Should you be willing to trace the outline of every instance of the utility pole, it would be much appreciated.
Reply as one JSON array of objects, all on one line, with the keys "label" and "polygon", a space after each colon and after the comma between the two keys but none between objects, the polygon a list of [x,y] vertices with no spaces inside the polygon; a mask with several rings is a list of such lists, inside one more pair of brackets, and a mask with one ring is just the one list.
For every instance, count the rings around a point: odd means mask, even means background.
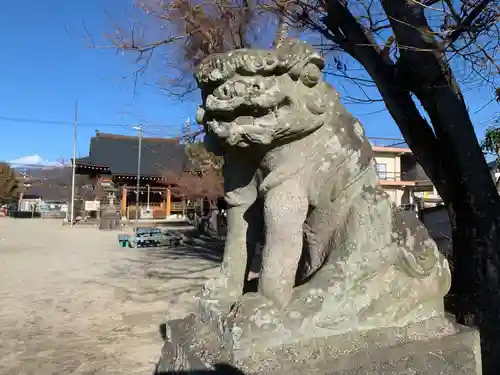
[{"label": "utility pole", "polygon": [[183,127],[182,128],[182,137],[181,142],[184,144],[189,143],[189,142],[191,139],[191,122],[189,117],[188,117]]},{"label": "utility pole", "polygon": [[139,209],[140,187],[140,181],[141,165],[142,133],[142,125],[138,125],[140,126],[134,127],[134,129],[138,130],[138,155],[137,164],[138,162],[137,171],[137,175],[136,196],[136,205],[135,220],[136,224],[137,224],[139,216]]},{"label": "utility pole", "polygon": [[186,139],[184,141],[185,143],[189,143],[191,140],[191,122],[189,116],[186,122]]},{"label": "utility pole", "polygon": [[74,126],[73,143],[73,151],[72,174],[72,179],[71,202],[71,216],[70,218],[71,222],[71,226],[74,226],[75,214],[75,187],[76,165],[76,148],[77,132],[78,110],[78,101],[76,101],[75,104]]}]

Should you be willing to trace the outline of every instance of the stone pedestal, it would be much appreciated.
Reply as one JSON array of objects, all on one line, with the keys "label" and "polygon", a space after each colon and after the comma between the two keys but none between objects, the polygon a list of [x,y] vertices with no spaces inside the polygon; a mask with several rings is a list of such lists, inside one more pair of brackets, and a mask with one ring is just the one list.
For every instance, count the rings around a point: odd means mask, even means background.
[{"label": "stone pedestal", "polygon": [[[361,332],[351,332],[318,338],[267,348],[254,345],[252,350],[246,350],[247,356],[241,356],[238,349],[230,346],[220,333],[213,330],[217,325],[201,325],[198,317],[193,314],[183,319],[168,322],[166,328],[166,338],[161,357],[157,367],[156,375],[167,374],[209,372],[217,373],[274,374],[372,375],[481,375],[481,365],[479,335],[476,330],[436,319],[418,323],[406,327],[377,329]],[[221,364],[230,364],[222,370],[218,370]]]}]

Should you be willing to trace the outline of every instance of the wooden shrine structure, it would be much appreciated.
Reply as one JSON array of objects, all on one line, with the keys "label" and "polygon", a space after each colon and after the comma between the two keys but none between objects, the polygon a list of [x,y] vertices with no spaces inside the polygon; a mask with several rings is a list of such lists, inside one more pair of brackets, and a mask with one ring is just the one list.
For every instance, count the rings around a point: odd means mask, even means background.
[{"label": "wooden shrine structure", "polygon": [[179,176],[183,173],[192,173],[195,169],[187,156],[183,145],[175,138],[141,138],[141,157],[139,202],[136,202],[137,192],[137,180],[139,141],[138,137],[101,133],[97,131],[95,136],[91,138],[88,156],[76,160],[76,174],[89,176],[94,187],[95,199],[103,203],[109,200],[108,195],[114,195],[117,206],[124,218],[134,219],[137,205],[139,209],[139,218],[146,212],[150,213],[154,219],[163,219],[172,214],[185,214],[187,210],[195,208],[193,204],[189,204],[184,198],[172,196],[172,185],[167,185],[166,176]]}]

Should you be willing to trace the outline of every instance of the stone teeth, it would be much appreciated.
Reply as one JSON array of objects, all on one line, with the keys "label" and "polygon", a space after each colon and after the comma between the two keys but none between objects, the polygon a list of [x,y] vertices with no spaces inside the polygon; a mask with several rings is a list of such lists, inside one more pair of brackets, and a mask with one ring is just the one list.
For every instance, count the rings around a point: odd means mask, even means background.
[{"label": "stone teeth", "polygon": [[219,87],[214,92],[214,96],[221,100],[225,100],[230,99],[236,97],[244,97],[248,95],[253,95],[263,93],[268,89],[273,86],[271,82],[267,82],[261,79],[244,80],[242,79],[231,82],[227,82]]}]

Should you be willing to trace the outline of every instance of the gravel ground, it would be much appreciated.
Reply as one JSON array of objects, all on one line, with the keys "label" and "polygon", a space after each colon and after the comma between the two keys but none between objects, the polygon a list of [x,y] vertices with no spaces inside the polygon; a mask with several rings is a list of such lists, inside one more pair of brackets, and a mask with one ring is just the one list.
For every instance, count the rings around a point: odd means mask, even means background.
[{"label": "gravel ground", "polygon": [[216,272],[218,260],[217,244],[200,241],[172,250],[158,248],[142,249],[119,248],[117,241],[117,232],[102,232],[90,227],[62,228],[60,221],[54,220],[0,218],[0,375],[33,374],[151,374],[159,355],[162,343],[158,328],[166,320],[185,316],[189,311],[193,297],[205,280]]}]

